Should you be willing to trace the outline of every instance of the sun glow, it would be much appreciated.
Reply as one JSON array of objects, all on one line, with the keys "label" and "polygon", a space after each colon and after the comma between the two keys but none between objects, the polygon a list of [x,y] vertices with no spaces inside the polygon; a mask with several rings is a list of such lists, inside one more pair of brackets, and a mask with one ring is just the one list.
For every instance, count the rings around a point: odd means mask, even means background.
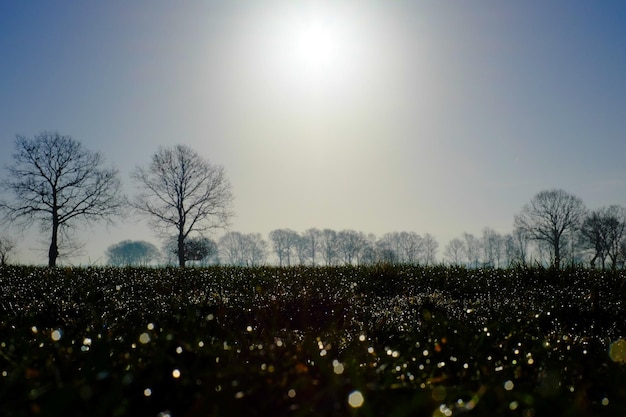
[{"label": "sun glow", "polygon": [[317,85],[324,84],[337,86],[353,76],[359,62],[358,55],[359,46],[363,37],[358,28],[358,20],[354,15],[338,7],[327,4],[312,8],[295,8],[284,15],[285,19],[281,38],[285,39],[287,48],[283,52],[279,59],[285,69],[289,70],[292,77],[300,83]]},{"label": "sun glow", "polygon": [[330,70],[333,65],[338,65],[341,55],[339,45],[338,33],[330,25],[323,22],[314,20],[309,22],[301,27],[296,35],[294,48],[296,57],[305,68],[313,71]]}]

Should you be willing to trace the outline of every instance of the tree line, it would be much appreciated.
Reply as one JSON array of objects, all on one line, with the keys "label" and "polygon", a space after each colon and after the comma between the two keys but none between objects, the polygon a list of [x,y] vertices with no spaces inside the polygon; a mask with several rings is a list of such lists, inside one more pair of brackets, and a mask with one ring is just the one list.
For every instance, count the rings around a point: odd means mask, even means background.
[{"label": "tree line", "polygon": [[[4,194],[0,202],[0,221],[11,227],[30,227],[36,224],[49,236],[48,266],[55,267],[59,258],[75,250],[72,231],[81,224],[103,221],[112,223],[115,219],[130,212],[146,218],[152,228],[165,242],[162,252],[147,242],[125,241],[107,248],[107,261],[112,264],[149,264],[158,259],[184,266],[189,262],[218,263],[237,265],[260,265],[271,262],[282,266],[387,263],[433,264],[437,262],[438,242],[432,235],[409,232],[388,233],[379,238],[359,231],[310,228],[301,234],[288,228],[270,231],[267,242],[259,233],[244,234],[232,231],[226,233],[216,242],[206,237],[218,229],[226,229],[233,214],[231,186],[222,167],[211,163],[189,147],[182,145],[158,148],[146,166],[136,166],[131,175],[137,193],[130,197],[123,195],[118,170],[105,166],[102,154],[85,149],[79,141],[55,132],[43,132],[31,138],[16,135],[13,161],[0,182]],[[487,227],[480,237],[467,233],[450,241],[444,248],[442,262],[473,267],[507,267],[513,265],[548,265],[558,269],[565,265],[586,265],[603,268],[623,268],[626,257],[626,209],[616,205],[589,210],[578,197],[559,189],[540,191],[514,217],[513,232],[503,235]],[[0,232],[0,264],[6,264],[16,247],[15,240]]]},{"label": "tree line", "polygon": [[[315,266],[358,265],[381,263],[404,263],[428,265],[436,263],[436,255],[439,243],[431,234],[420,235],[413,232],[401,232],[387,233],[380,238],[354,230],[340,230],[311,228],[299,233],[291,229],[276,229],[269,232],[267,241],[260,233],[242,233],[235,231],[228,231],[216,241],[203,237],[189,239],[189,245],[184,256],[199,265],[222,264],[240,266],[257,266],[271,264],[282,266],[307,265]],[[179,257],[178,247],[172,244],[172,238],[160,250],[150,243],[141,241],[124,241],[109,247],[106,252],[107,262],[113,265],[147,265],[151,263],[171,263]]]}]

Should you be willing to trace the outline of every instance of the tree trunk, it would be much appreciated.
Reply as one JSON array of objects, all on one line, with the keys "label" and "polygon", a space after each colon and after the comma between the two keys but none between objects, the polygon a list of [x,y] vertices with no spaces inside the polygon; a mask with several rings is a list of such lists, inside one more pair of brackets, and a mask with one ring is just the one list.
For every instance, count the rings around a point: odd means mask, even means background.
[{"label": "tree trunk", "polygon": [[181,233],[179,233],[178,238],[178,254],[179,266],[182,268],[186,267],[185,266],[186,260],[184,244],[184,235]]},{"label": "tree trunk", "polygon": [[49,249],[49,262],[48,266],[52,268],[56,266],[56,262],[59,254],[58,247],[58,226],[59,228],[58,220],[58,216],[55,211],[53,214],[52,230],[52,234],[51,241]]},{"label": "tree trunk", "polygon": [[557,240],[554,245],[555,253],[554,266],[556,270],[560,269],[560,242]]}]

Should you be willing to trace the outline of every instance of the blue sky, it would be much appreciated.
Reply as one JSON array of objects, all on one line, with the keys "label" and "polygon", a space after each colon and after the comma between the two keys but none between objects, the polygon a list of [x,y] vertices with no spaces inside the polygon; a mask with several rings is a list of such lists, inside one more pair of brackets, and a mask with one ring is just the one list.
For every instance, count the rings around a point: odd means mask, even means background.
[{"label": "blue sky", "polygon": [[[431,233],[439,239],[441,251],[449,239],[468,231],[479,235],[486,225],[504,233],[511,231],[514,214],[540,190],[557,187],[580,196],[589,208],[626,203],[626,32],[626,2],[542,1],[507,2],[479,0],[470,2],[278,1],[137,1],[112,1],[102,2],[0,2],[0,165],[10,163],[15,134],[30,136],[44,130],[56,130],[80,140],[87,148],[99,151],[119,169],[129,195],[134,192],[128,173],[138,164],[144,164],[160,145],[186,144],[227,171],[236,199],[232,230],[265,233],[277,228],[349,228],[379,235],[393,231]],[[87,254],[72,261],[85,264],[101,258],[107,246],[125,239],[142,239],[161,244],[141,219],[126,219],[114,227],[81,230]],[[35,250],[40,239],[36,227],[21,240],[19,258],[24,261],[45,262]]]}]

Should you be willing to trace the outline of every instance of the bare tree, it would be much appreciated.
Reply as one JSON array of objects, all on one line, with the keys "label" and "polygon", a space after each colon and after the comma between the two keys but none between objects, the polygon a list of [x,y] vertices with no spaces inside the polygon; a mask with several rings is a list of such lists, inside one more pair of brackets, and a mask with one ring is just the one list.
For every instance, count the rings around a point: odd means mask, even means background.
[{"label": "bare tree", "polygon": [[241,266],[246,264],[246,246],[245,237],[242,233],[235,231],[230,231],[225,234],[219,239],[218,246],[221,260],[227,264]]},{"label": "bare tree", "polygon": [[401,256],[402,252],[401,241],[399,232],[388,232],[375,242],[375,246],[377,255],[377,261],[391,264],[400,263],[404,262]]},{"label": "bare tree", "polygon": [[469,268],[470,267],[477,268],[480,262],[481,243],[480,239],[476,238],[473,234],[465,232],[463,235],[463,237],[465,244],[465,252]]},{"label": "bare tree", "polygon": [[224,261],[228,264],[242,266],[256,266],[264,263],[267,257],[267,242],[263,240],[261,234],[256,233],[248,234],[243,234],[239,232],[232,231],[225,234],[219,241],[219,251]]},{"label": "bare tree", "polygon": [[320,244],[321,254],[327,266],[334,265],[336,264],[338,255],[337,238],[337,231],[330,229],[324,229],[321,233],[320,240]]},{"label": "bare tree", "polygon": [[498,232],[488,227],[483,230],[481,246],[483,251],[483,265],[489,267],[500,267],[504,247],[502,236]]},{"label": "bare tree", "polygon": [[545,242],[551,246],[553,258],[552,265],[558,270],[561,265],[561,249],[562,239],[565,233],[577,230],[586,216],[586,209],[581,199],[560,189],[541,191],[532,199],[530,203],[524,206],[520,213],[515,216],[514,225],[531,239]]},{"label": "bare tree", "polygon": [[11,254],[15,251],[16,247],[16,241],[11,238],[7,236],[0,236],[0,266],[8,264]]},{"label": "bare tree", "polygon": [[302,237],[303,243],[306,247],[307,256],[313,266],[317,265],[316,264],[316,260],[320,247],[321,236],[322,232],[316,228],[310,228],[304,232]]},{"label": "bare tree", "polygon": [[592,269],[595,266],[595,262],[599,259],[604,270],[605,262],[608,256],[611,260],[611,265],[612,269],[616,268],[620,249],[620,245],[623,238],[626,226],[626,214],[624,208],[614,205],[609,207],[605,207],[592,211],[585,219],[581,227],[581,236],[584,246],[593,250],[594,253],[590,261]]},{"label": "bare tree", "polygon": [[365,235],[361,232],[358,232],[354,230],[343,230],[337,233],[337,246],[338,252],[343,259],[343,262],[348,265],[355,263],[359,264],[360,254],[366,243]]},{"label": "bare tree", "polygon": [[516,228],[509,234],[504,237],[504,249],[508,265],[518,265],[525,266],[527,262],[529,241],[524,232]]},{"label": "bare tree", "polygon": [[447,258],[451,265],[461,265],[462,263],[463,254],[465,253],[465,245],[463,241],[458,238],[454,238],[449,242],[444,251],[445,257]]},{"label": "bare tree", "polygon": [[262,237],[260,233],[252,233],[245,235],[245,239],[247,254],[248,266],[256,266],[264,264],[266,262],[268,249],[267,248],[267,243]]},{"label": "bare tree", "polygon": [[290,229],[274,229],[269,234],[269,238],[272,243],[274,251],[278,257],[279,266],[290,266],[292,257],[295,253],[300,237],[297,232]]},{"label": "bare tree", "polygon": [[187,239],[194,233],[202,234],[212,229],[226,227],[232,215],[232,196],[230,184],[226,177],[223,167],[213,165],[187,146],[179,145],[172,147],[162,147],[153,156],[147,168],[137,167],[131,176],[138,183],[139,192],[132,204],[140,212],[150,215],[150,224],[166,237],[173,228],[177,237],[179,267],[184,267],[186,262],[184,246]]},{"label": "bare tree", "polygon": [[398,259],[400,263],[415,264],[417,263],[424,258],[425,253],[425,240],[418,234],[414,232],[401,232],[398,234],[394,234],[398,242],[397,246],[398,250]]},{"label": "bare tree", "polygon": [[439,244],[435,237],[427,233],[423,236],[424,244],[424,263],[427,265],[436,263],[436,256]]},{"label": "bare tree", "polygon": [[48,265],[55,268],[59,252],[59,237],[62,229],[72,229],[79,221],[88,222],[103,220],[109,221],[121,212],[124,200],[120,193],[120,183],[117,171],[112,168],[106,169],[102,167],[104,160],[101,154],[85,150],[81,143],[68,136],[62,136],[55,132],[43,132],[31,139],[17,135],[15,143],[14,164],[8,167],[8,176],[2,183],[2,187],[13,194],[13,201],[0,201],[0,208],[3,212],[5,222],[16,222],[28,227],[36,222],[40,223],[42,231],[48,231],[51,235],[48,253]]}]

